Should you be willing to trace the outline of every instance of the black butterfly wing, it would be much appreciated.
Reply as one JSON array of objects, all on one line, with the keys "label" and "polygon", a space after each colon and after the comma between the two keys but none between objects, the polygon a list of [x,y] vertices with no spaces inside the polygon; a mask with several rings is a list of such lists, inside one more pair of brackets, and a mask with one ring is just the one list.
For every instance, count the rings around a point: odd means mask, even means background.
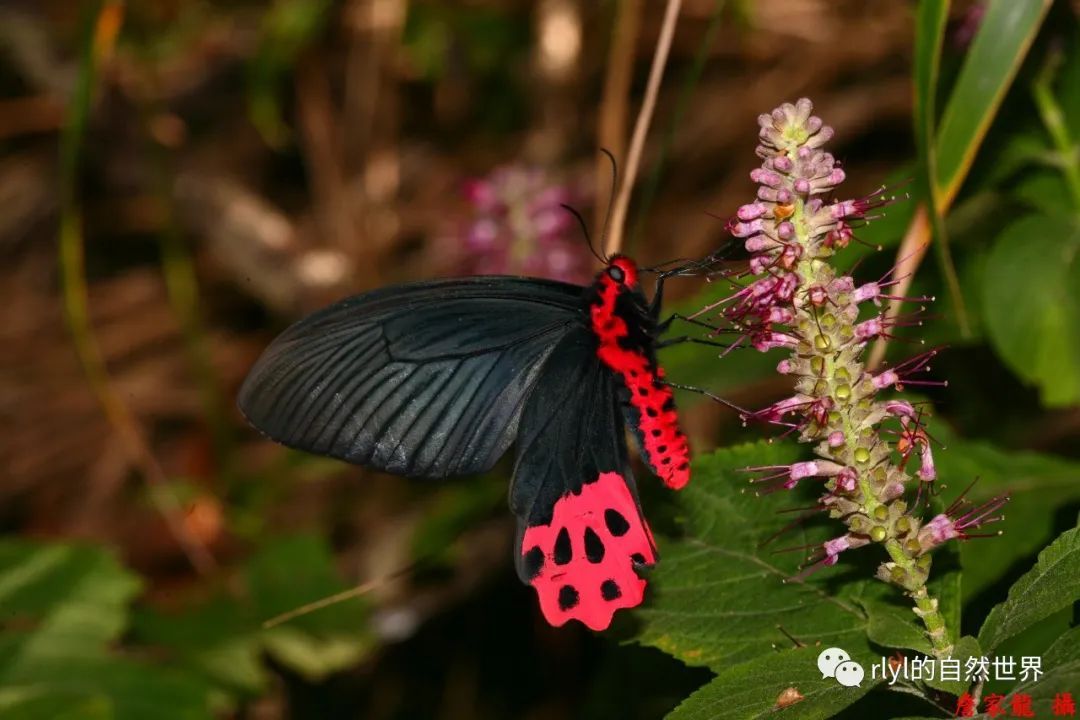
[{"label": "black butterfly wing", "polygon": [[636,606],[642,601],[646,581],[637,575],[636,568],[656,562],[652,537],[642,515],[628,461],[623,416],[614,375],[597,359],[595,338],[584,326],[567,332],[546,361],[521,417],[510,505],[518,518],[517,567],[522,579],[536,588],[544,616],[555,627],[573,618],[598,631],[608,626],[616,609]]},{"label": "black butterfly wing", "polygon": [[498,460],[516,437],[521,410],[548,356],[569,330],[584,326],[580,287],[551,281],[508,277],[479,277],[394,286],[343,300],[292,325],[269,346],[246,377],[237,404],[250,423],[273,440],[292,447],[407,476],[442,477],[486,471]]}]

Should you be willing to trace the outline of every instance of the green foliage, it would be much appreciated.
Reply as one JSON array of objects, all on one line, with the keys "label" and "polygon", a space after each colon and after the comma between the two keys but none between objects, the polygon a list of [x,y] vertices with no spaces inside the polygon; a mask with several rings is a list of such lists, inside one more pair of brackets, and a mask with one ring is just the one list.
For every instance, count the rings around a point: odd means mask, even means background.
[{"label": "green foliage", "polygon": [[[705,665],[715,670],[775,652],[775,648],[792,645],[783,630],[807,645],[820,641],[843,646],[865,635],[866,618],[851,599],[839,597],[822,584],[784,582],[795,574],[804,553],[773,554],[776,546],[761,547],[761,543],[789,520],[776,512],[792,500],[780,494],[764,499],[745,491],[747,477],[735,468],[791,462],[796,456],[794,447],[762,444],[732,447],[695,460],[694,481],[680,496],[686,537],[660,544],[662,560],[654,572],[654,600],[639,612],[645,623],[638,641],[658,648],[691,665]],[[828,538],[828,528],[818,527],[796,531],[778,541],[784,545],[801,545]]]},{"label": "green foliage", "polygon": [[983,285],[983,305],[989,336],[1002,359],[1023,379],[1039,386],[1044,404],[1050,406],[1068,405],[1080,401],[1080,295],[1080,223],[1065,216],[1030,215],[1014,222],[997,237],[987,263]]},{"label": "green foliage", "polygon": [[[936,191],[946,205],[954,197],[963,181],[1008,89],[1040,27],[1051,2],[1047,0],[1018,3],[1011,0],[991,0],[945,106],[937,136]],[[924,90],[929,94],[935,89],[927,85]],[[935,5],[937,0],[927,0]]]},{"label": "green foliage", "polygon": [[134,575],[120,566],[113,556],[98,548],[13,541],[0,542],[0,604],[5,622],[0,637],[0,713],[5,718],[53,718],[135,720],[148,717],[183,720],[214,717],[213,710],[263,691],[266,683],[265,654],[308,679],[318,680],[344,668],[354,666],[368,648],[365,605],[354,598],[265,630],[261,622],[280,613],[345,589],[326,545],[311,536],[299,536],[268,543],[248,564],[241,598],[222,592],[211,600],[169,613],[133,603],[141,585]]},{"label": "green foliage", "polygon": [[[868,688],[843,688],[830,679],[823,682],[815,664],[821,647],[840,646],[867,667],[875,659],[866,640],[868,617],[859,607],[871,606],[879,616],[889,612],[876,587],[861,579],[837,591],[834,583],[819,578],[816,582],[789,582],[805,552],[774,554],[775,546],[761,544],[790,519],[776,511],[792,502],[784,493],[762,498],[745,490],[747,477],[736,470],[749,465],[783,464],[796,460],[795,447],[761,443],[732,447],[695,460],[693,482],[680,496],[685,537],[661,543],[662,563],[653,571],[653,600],[638,613],[644,622],[638,641],[658,648],[691,665],[706,665],[719,675],[679,707],[673,718],[712,717],[725,696],[732,698],[718,717],[754,717],[772,710],[781,691],[793,685],[806,699],[784,712],[793,717],[825,717],[858,699]],[[830,527],[812,527],[793,532],[776,542],[782,546],[820,542],[828,537]],[[811,647],[793,649],[790,637]]]},{"label": "green foliage", "polygon": [[[1019,693],[1030,695],[1032,700],[1033,717],[1052,717],[1061,715],[1052,711],[1054,698],[1057,694],[1070,691],[1080,685],[1080,646],[1074,643],[1067,649],[1061,648],[1055,656],[1056,664],[1046,664],[1047,669],[1040,679],[1019,683],[1006,697],[1001,707],[1009,708],[1013,697]],[[992,717],[987,712],[975,716],[983,720]]]},{"label": "green foliage", "polygon": [[[847,689],[814,677],[816,655],[825,646],[843,647],[867,668],[889,649],[907,649],[928,655],[931,648],[906,599],[894,589],[868,577],[865,561],[872,548],[851,552],[837,567],[819,572],[804,583],[783,581],[795,574],[798,561],[808,553],[776,554],[774,548],[819,543],[836,531],[827,522],[808,525],[770,544],[761,544],[790,519],[776,510],[802,502],[783,492],[761,497],[746,491],[746,476],[737,470],[746,466],[787,464],[799,458],[794,447],[762,443],[724,449],[695,460],[694,481],[680,496],[681,537],[661,542],[662,563],[653,571],[652,600],[637,613],[644,622],[637,641],[657,648],[691,665],[705,665],[718,674],[713,681],[688,698],[670,717],[680,718],[716,717],[749,718],[772,712],[779,692],[793,686],[807,699],[781,711],[793,717],[827,717],[857,700],[869,687]],[[1015,584],[1006,602],[993,611],[978,639],[966,637],[957,640],[953,656],[961,661],[992,652],[1005,640],[1080,598],[1080,530],[1068,531],[1043,552],[1035,569]],[[939,469],[949,478],[986,474],[981,493],[993,493],[1009,480],[1034,491],[1055,482],[1076,482],[1076,464],[1028,453],[1006,454],[978,443],[957,443],[941,454]],[[961,600],[959,548],[952,544],[936,551],[931,587],[953,632],[959,630]],[[1024,557],[1026,545],[991,539],[964,555],[965,565],[979,565],[1000,573],[1008,566],[1001,559]],[[967,690],[967,683],[932,681],[927,686],[956,695]],[[1060,642],[1049,653],[1056,664],[1067,646]],[[810,648],[791,649],[791,636]],[[995,543],[993,555],[987,556],[985,543]],[[922,695],[924,691],[915,686],[907,690]]]},{"label": "green foliage", "polygon": [[137,720],[148,717],[182,720],[211,719],[209,684],[166,667],[138,661],[112,649],[127,626],[129,604],[139,589],[139,581],[106,552],[94,548],[7,540],[0,543],[0,606],[3,610],[4,631],[0,638],[0,709],[4,718],[36,718],[55,717],[112,720]]},{"label": "green foliage", "polygon": [[[850,688],[839,685],[833,678],[822,678],[816,662],[822,647],[811,646],[767,654],[723,671],[709,683],[688,697],[668,716],[669,720],[741,720],[761,717],[812,720],[834,717],[835,713],[852,704],[871,689],[873,682],[867,677],[860,686]],[[789,688],[795,688],[804,698],[796,703],[777,708],[778,697]],[[872,655],[869,647],[862,643],[854,650],[845,645],[854,660],[868,660]]]},{"label": "green foliage", "polygon": [[1040,620],[1080,599],[1080,526],[1064,533],[1041,553],[1034,568],[1018,580],[1010,590],[1006,601],[994,608],[984,622],[979,634],[980,645],[987,651],[992,651],[1004,640],[1015,635]]}]

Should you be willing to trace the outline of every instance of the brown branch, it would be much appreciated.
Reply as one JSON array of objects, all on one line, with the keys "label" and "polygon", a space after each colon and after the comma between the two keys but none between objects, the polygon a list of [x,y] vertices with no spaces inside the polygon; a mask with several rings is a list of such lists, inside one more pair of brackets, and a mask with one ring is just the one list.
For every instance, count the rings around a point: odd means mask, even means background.
[{"label": "brown branch", "polygon": [[625,172],[612,211],[612,217],[604,252],[609,255],[616,253],[621,249],[627,212],[631,193],[639,167],[645,139],[657,99],[664,70],[671,46],[681,5],[681,0],[668,0],[652,64],[644,98],[636,120],[635,127],[625,165]]},{"label": "brown branch", "polygon": [[[603,94],[598,120],[597,134],[599,147],[606,149],[615,157],[623,157],[625,153],[628,99],[633,71],[636,46],[640,29],[643,4],[640,0],[624,0],[616,4],[616,16],[604,81]],[[605,195],[610,167],[606,158],[601,156],[597,158],[595,175],[597,190],[595,226],[600,228],[608,208],[598,200]]]}]

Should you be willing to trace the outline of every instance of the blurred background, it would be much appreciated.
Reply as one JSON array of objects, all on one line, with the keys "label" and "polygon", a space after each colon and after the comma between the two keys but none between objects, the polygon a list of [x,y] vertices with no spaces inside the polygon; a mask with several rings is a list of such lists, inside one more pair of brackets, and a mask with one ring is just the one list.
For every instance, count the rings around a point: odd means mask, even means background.
[{"label": "blurred background", "polygon": [[[613,175],[598,147],[623,158],[665,9],[661,2],[560,0],[279,0],[270,3],[173,0],[91,3],[5,0],[0,9],[0,328],[0,714],[6,718],[658,718],[710,675],[631,643],[632,625],[599,636],[576,626],[551,630],[513,572],[505,464],[487,476],[444,483],[410,482],[286,450],[246,428],[232,401],[246,371],[273,336],[304,314],[341,297],[394,282],[471,273],[519,273],[586,282],[596,268],[577,222],[558,205],[571,203],[599,236]],[[922,337],[949,347],[931,373],[949,386],[925,389],[938,409],[931,428],[1026,460],[1006,477],[1030,491],[1006,554],[964,590],[976,624],[1038,548],[1073,521],[1080,503],[1080,271],[1078,267],[1080,88],[1076,2],[1032,2],[1039,8],[994,102],[981,106],[970,160],[941,211],[950,254],[930,253],[914,272],[915,289],[940,299]],[[892,266],[919,202],[919,147],[912,129],[916,3],[845,0],[685,0],[629,216],[625,249],[643,263],[703,255],[728,243],[724,220],[751,197],[758,114],[805,95],[837,133],[831,149],[844,163],[848,196],[867,195],[885,183],[898,200],[861,231],[849,257],[864,279],[877,278]],[[755,408],[784,395],[773,358],[695,346],[665,355],[669,376]],[[696,451],[763,436],[716,406],[684,394],[680,404]],[[986,2],[954,2],[942,44],[942,88],[957,78],[988,11]],[[376,578],[371,591],[266,630],[266,619]],[[697,309],[722,289],[697,279],[672,281],[668,304]],[[648,510],[662,529],[668,498],[639,472]]]}]

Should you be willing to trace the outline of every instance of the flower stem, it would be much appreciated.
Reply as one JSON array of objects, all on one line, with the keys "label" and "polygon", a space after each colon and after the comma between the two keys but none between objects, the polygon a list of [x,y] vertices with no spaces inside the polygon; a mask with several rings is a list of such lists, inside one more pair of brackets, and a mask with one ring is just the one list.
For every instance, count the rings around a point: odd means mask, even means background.
[{"label": "flower stem", "polygon": [[[953,647],[944,617],[940,611],[938,601],[929,594],[924,579],[907,590],[915,603],[914,613],[921,619],[925,627],[936,658],[948,657],[953,652]],[[909,555],[898,540],[892,539],[885,543],[886,550],[896,566],[904,570],[905,574],[911,578],[925,577],[916,567],[914,558]]]}]

